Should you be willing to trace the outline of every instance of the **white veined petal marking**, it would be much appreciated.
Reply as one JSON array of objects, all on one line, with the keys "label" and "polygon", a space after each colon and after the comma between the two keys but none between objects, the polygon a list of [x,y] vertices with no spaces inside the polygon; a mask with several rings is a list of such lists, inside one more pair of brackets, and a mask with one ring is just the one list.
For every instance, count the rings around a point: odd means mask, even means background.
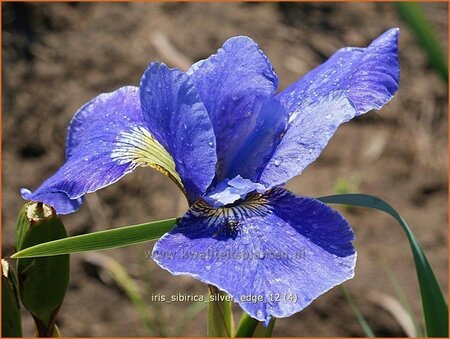
[{"label": "white veined petal marking", "polygon": [[121,132],[117,137],[115,142],[115,146],[111,154],[111,158],[121,165],[132,162],[133,166],[151,167],[155,169],[172,179],[185,193],[185,190],[180,177],[175,167],[175,163],[172,157],[166,150],[150,133],[147,129],[142,126],[136,126],[128,131]]}]

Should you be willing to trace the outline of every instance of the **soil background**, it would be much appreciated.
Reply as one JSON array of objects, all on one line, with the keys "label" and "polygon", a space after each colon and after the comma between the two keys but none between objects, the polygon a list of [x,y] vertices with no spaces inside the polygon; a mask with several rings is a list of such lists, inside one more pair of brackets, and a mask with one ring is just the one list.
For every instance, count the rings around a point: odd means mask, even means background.
[{"label": "soil background", "polygon": [[[301,175],[288,183],[287,187],[299,195],[316,196],[332,194],[344,181],[349,190],[376,195],[390,202],[409,222],[430,260],[445,294],[448,287],[447,174],[448,87],[429,65],[425,55],[408,28],[400,19],[393,4],[385,3],[32,3],[3,3],[2,96],[2,212],[3,258],[14,253],[14,230],[16,217],[23,203],[19,193],[21,187],[36,188],[63,163],[66,128],[75,111],[94,96],[128,84],[137,85],[142,73],[150,61],[161,60],[172,66],[185,66],[189,62],[205,58],[216,51],[227,38],[236,35],[248,35],[256,41],[269,57],[280,78],[281,90],[344,46],[364,46],[390,27],[401,27],[400,50],[401,75],[400,90],[393,100],[379,112],[372,112],[340,127],[320,158]],[[64,336],[206,336],[205,309],[190,302],[163,303],[152,301],[152,295],[206,294],[206,286],[188,277],[174,277],[146,258],[146,251],[152,250],[153,242],[102,253],[120,262],[139,287],[147,306],[148,328],[123,291],[106,272],[95,265],[93,256],[78,254],[71,256],[71,283],[57,322]],[[378,336],[405,336],[404,332],[385,307],[380,307],[375,301],[381,299],[375,293],[396,297],[395,290],[386,273],[386,265],[394,273],[417,318],[421,323],[421,309],[414,266],[408,243],[400,227],[392,219],[378,212],[360,209],[342,210],[355,229],[358,254],[356,275],[346,286]],[[116,184],[90,196],[79,212],[62,217],[71,235],[182,215],[188,208],[176,185],[159,173],[146,169],[139,169]],[[274,336],[365,336],[338,287],[319,298],[303,311],[290,318],[277,320]],[[447,51],[448,7],[447,3],[426,3],[423,8],[438,34],[442,47]],[[32,321],[27,315],[24,319],[24,334],[33,335]],[[182,319],[186,309],[193,318],[185,324]]]}]

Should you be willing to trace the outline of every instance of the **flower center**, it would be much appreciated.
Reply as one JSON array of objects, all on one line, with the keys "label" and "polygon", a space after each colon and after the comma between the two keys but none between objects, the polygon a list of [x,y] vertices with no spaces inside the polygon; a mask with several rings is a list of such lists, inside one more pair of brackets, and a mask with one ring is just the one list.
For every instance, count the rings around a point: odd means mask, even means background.
[{"label": "flower center", "polygon": [[196,216],[205,218],[208,221],[206,227],[222,225],[213,235],[215,237],[236,237],[242,230],[240,226],[240,220],[247,218],[251,218],[256,216],[263,217],[271,213],[270,207],[268,203],[267,194],[262,194],[255,192],[248,194],[244,200],[239,200],[229,205],[221,206],[216,208],[210,205],[207,201],[200,199],[191,207],[191,213]]}]

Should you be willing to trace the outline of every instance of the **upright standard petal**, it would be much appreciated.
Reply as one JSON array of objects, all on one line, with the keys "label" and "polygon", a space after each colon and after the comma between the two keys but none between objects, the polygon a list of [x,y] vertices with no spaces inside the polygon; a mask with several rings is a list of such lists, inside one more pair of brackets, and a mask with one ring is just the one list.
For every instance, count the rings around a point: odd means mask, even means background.
[{"label": "upright standard petal", "polygon": [[235,154],[253,129],[257,116],[254,111],[254,104],[257,97],[267,97],[273,95],[278,85],[278,79],[268,59],[259,48],[255,42],[249,38],[241,36],[232,38],[226,41],[221,49],[214,55],[193,65],[188,73],[191,77],[208,112],[212,122],[217,142],[217,151],[218,159],[217,178],[218,182],[226,178],[225,170],[230,166]]},{"label": "upright standard petal", "polygon": [[153,259],[161,266],[173,274],[187,274],[209,284],[213,284],[233,297],[250,316],[266,323],[273,317],[287,317],[303,309],[316,298],[330,289],[353,276],[356,257],[356,253],[351,243],[354,238],[351,228],[341,215],[316,199],[297,197],[283,189],[277,188],[264,195],[254,195],[241,204],[235,206],[213,209],[201,201],[196,203],[174,229],[159,240],[153,249]]},{"label": "upright standard petal", "polygon": [[251,124],[251,130],[242,141],[241,145],[237,146],[223,170],[225,178],[233,178],[238,175],[256,182],[259,177],[262,170],[271,158],[275,150],[281,141],[286,129],[289,117],[287,112],[275,98],[256,98],[253,110],[254,121]]},{"label": "upright standard petal", "polygon": [[139,91],[137,87],[123,87],[114,92],[100,95],[82,107],[73,118],[68,130],[66,161],[60,169],[43,183],[34,193],[22,188],[22,196],[28,200],[41,201],[54,207],[59,214],[66,214],[75,211],[81,205],[81,198],[84,194],[95,191],[115,182],[139,165],[153,167],[171,176],[174,180],[179,182],[178,174],[174,170],[175,166],[171,157],[165,150],[150,134],[146,128],[142,114],[139,98]]},{"label": "upright standard petal", "polygon": [[343,92],[333,92],[327,96],[319,99],[318,102],[304,108],[299,116],[291,122],[281,141],[262,171],[257,181],[266,187],[269,188],[284,184],[288,180],[298,175],[311,163],[319,156],[341,123],[345,122],[351,119],[355,116],[356,112],[355,108]]},{"label": "upright standard petal", "polygon": [[259,181],[267,187],[273,187],[284,183],[293,177],[300,174],[306,167],[318,157],[340,124],[349,120],[372,109],[379,109],[392,98],[398,88],[399,76],[399,68],[397,52],[398,29],[391,29],[372,42],[368,48],[344,48],[337,52],[326,62],[309,73],[277,96],[290,114],[290,121],[283,139],[274,152],[272,158],[261,172]]},{"label": "upright standard petal", "polygon": [[195,201],[199,196],[203,195],[214,177],[217,160],[216,151],[216,141],[211,121],[204,105],[188,76],[177,69],[169,69],[166,65],[159,63],[151,63],[145,72],[141,80],[140,95],[145,122],[151,133],[169,152],[174,158],[177,170],[191,201]]}]

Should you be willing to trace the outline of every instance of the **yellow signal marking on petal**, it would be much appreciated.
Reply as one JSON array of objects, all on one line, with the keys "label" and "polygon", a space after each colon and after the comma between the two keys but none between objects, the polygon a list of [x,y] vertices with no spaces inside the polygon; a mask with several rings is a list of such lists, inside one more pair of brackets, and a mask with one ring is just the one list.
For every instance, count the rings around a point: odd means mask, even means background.
[{"label": "yellow signal marking on petal", "polygon": [[183,191],[185,194],[185,190],[180,177],[175,167],[175,163],[173,158],[159,142],[152,136],[148,130],[141,126],[137,126],[128,131],[122,132],[117,138],[111,157],[119,163],[117,164],[125,164],[131,162],[136,166],[150,167],[155,169],[172,179]]}]

